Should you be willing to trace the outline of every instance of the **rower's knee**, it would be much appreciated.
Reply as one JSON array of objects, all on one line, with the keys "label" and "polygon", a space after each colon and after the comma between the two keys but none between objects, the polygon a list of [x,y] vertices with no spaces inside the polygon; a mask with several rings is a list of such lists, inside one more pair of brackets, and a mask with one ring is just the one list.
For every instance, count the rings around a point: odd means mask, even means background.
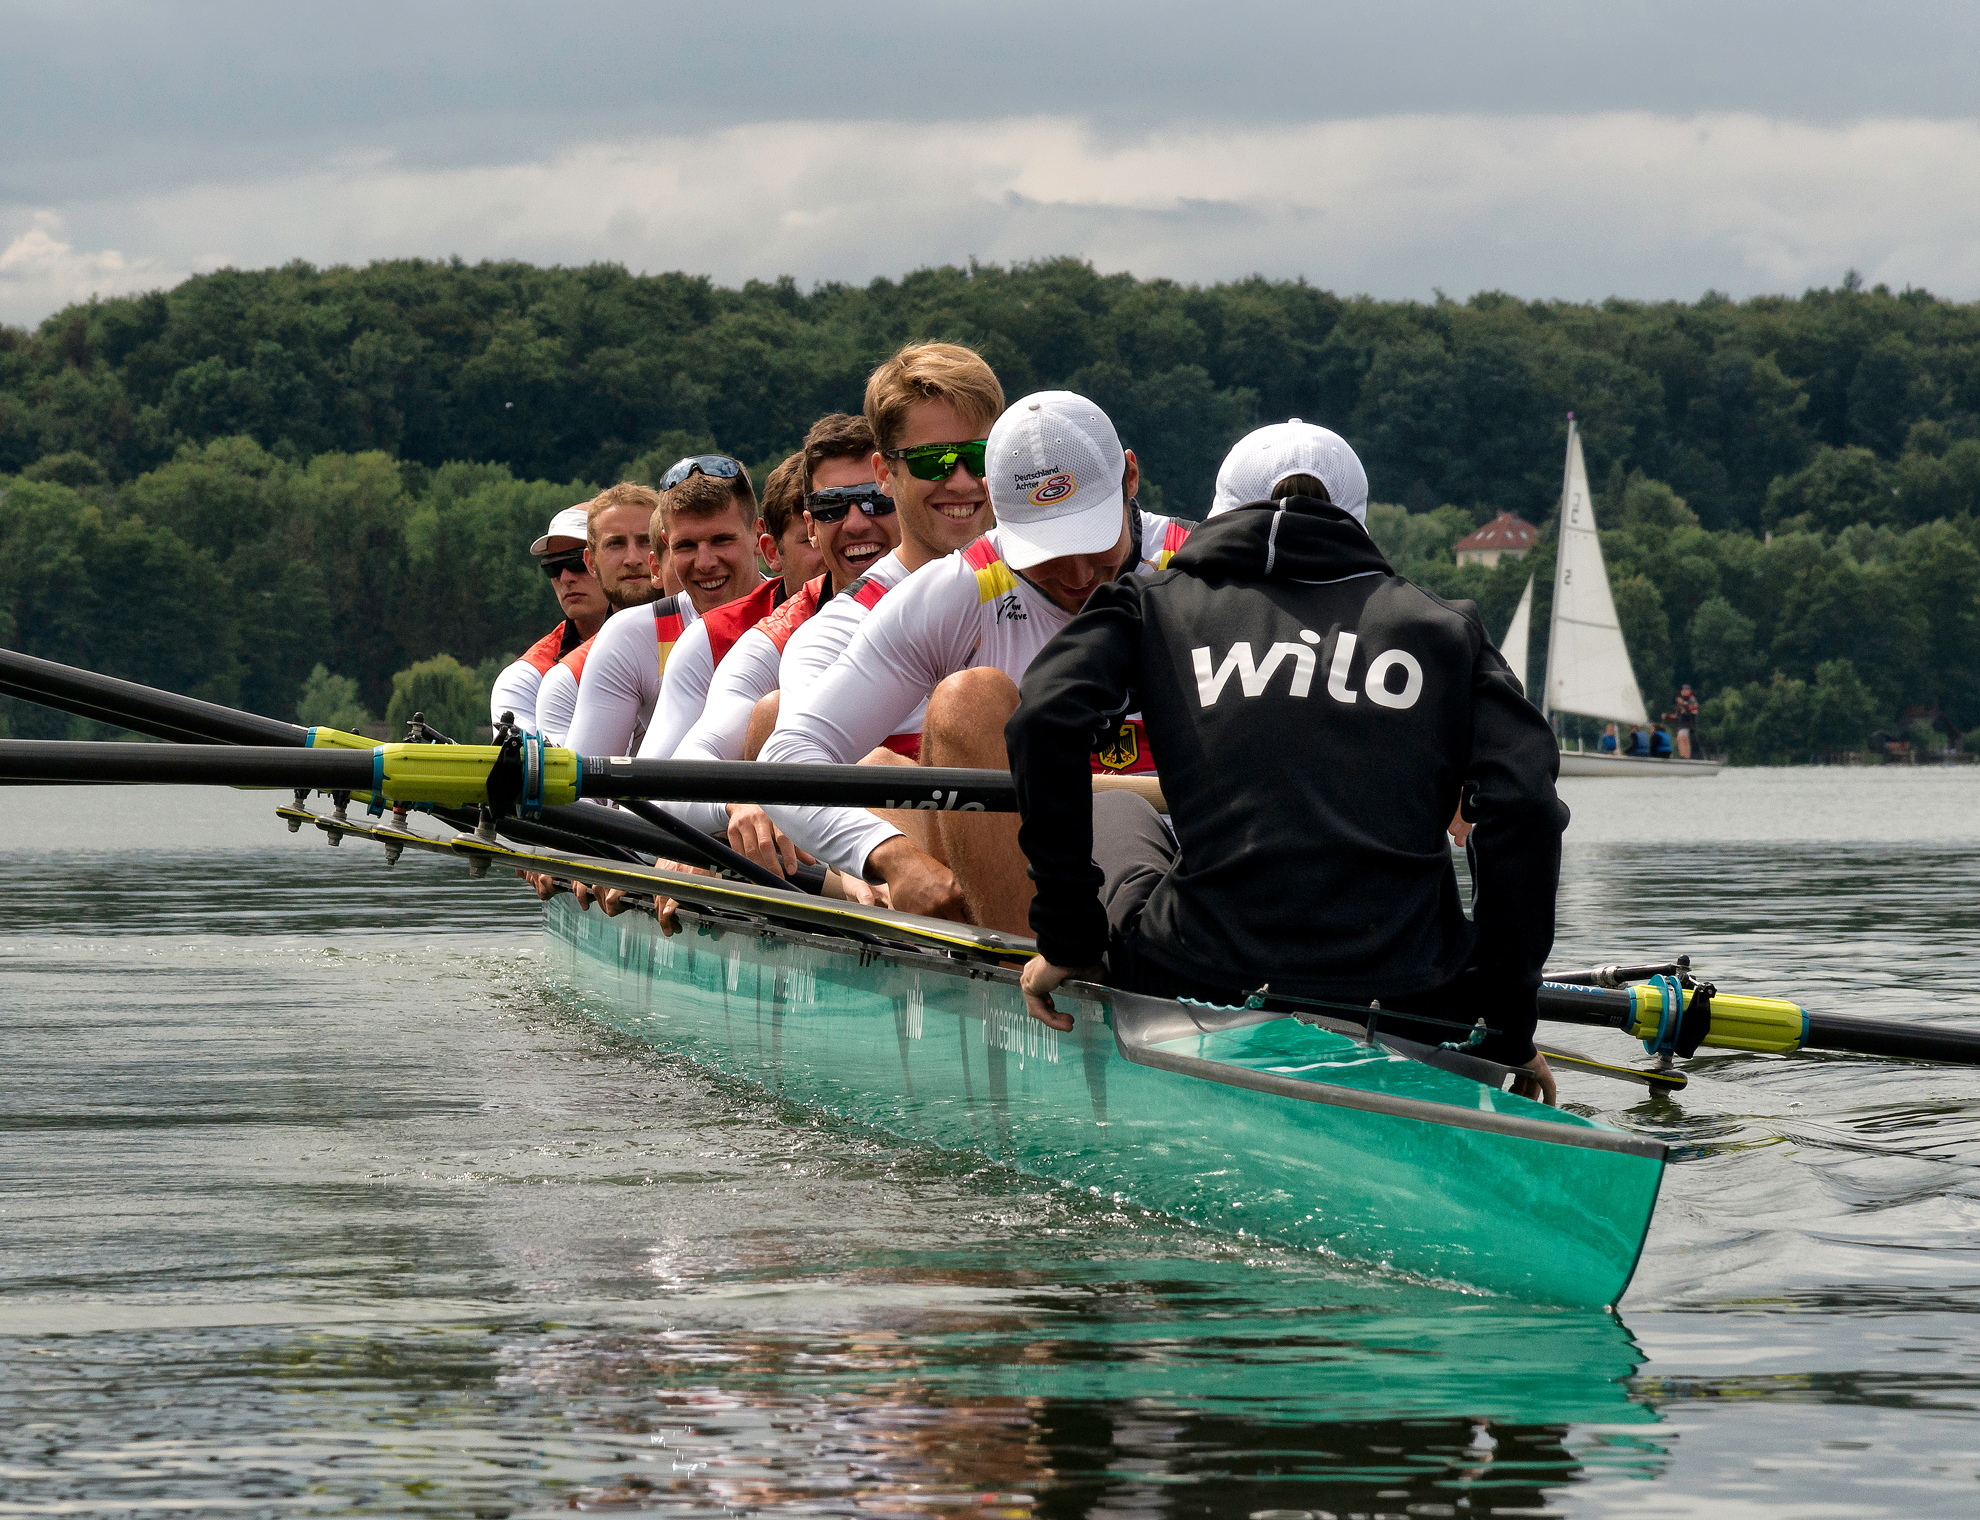
[{"label": "rower's knee", "polygon": [[1007,765],[1002,729],[1019,704],[1018,687],[1004,671],[991,667],[978,667],[955,673],[939,683],[929,698],[923,728],[922,761],[938,765]]},{"label": "rower's knee", "polygon": [[757,759],[764,744],[775,727],[780,708],[780,690],[772,690],[756,702],[746,732],[744,759],[752,761]]}]

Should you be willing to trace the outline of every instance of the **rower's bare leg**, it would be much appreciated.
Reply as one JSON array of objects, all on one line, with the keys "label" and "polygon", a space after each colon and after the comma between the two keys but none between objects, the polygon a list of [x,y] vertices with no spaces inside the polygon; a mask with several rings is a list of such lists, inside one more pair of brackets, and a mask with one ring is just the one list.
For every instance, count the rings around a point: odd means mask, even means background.
[{"label": "rower's bare leg", "polygon": [[[1016,814],[932,812],[946,860],[963,894],[967,915],[977,925],[1021,935],[1029,934],[1028,908],[1034,892],[1018,842],[1018,819]],[[952,675],[939,684],[929,699],[923,731],[921,763],[928,766],[1009,769],[1003,731],[1019,700],[1016,686],[1002,670],[981,666]]]},{"label": "rower's bare leg", "polygon": [[[950,864],[935,820],[939,815],[930,810],[870,809],[881,819],[901,831],[918,850],[945,865]],[[910,770],[918,768],[917,762],[883,746],[873,750],[859,762],[863,765],[904,767]],[[910,778],[903,777],[903,790],[911,783]]]},{"label": "rower's bare leg", "polygon": [[764,744],[773,730],[780,710],[780,690],[773,690],[758,700],[754,707],[746,732],[744,759],[756,761]]}]

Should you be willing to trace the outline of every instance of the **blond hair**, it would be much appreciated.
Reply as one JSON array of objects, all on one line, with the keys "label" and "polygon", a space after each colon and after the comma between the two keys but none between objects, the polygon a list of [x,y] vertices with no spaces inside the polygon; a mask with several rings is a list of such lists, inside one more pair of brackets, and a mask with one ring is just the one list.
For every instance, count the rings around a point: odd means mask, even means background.
[{"label": "blond hair", "polygon": [[647,512],[651,522],[651,514],[659,508],[659,495],[649,487],[631,482],[621,482],[603,490],[587,504],[587,543],[594,551],[597,547],[596,522],[602,513],[620,506],[635,506]]},{"label": "blond hair", "polygon": [[865,390],[864,413],[880,451],[892,448],[910,409],[924,401],[939,400],[948,402],[977,436],[985,436],[1006,405],[1001,385],[986,362],[972,350],[953,344],[936,342],[906,345],[873,372]]}]

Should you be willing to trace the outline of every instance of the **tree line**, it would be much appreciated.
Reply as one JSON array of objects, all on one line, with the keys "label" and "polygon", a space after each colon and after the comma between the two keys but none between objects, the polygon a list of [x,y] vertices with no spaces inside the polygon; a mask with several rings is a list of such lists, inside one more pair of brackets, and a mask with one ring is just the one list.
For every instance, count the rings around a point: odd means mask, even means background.
[{"label": "tree line", "polygon": [[[1552,547],[1491,572],[1451,564],[1449,543],[1504,508],[1549,527],[1559,489],[1567,412],[1579,418],[1620,615],[1653,712],[1687,679],[1706,693],[1708,729],[1740,759],[1792,759],[1859,745],[1871,727],[1928,724],[1945,736],[1980,727],[1980,307],[1855,283],[1791,298],[1585,305],[1481,294],[1465,302],[1383,302],[1257,278],[1203,287],[1099,273],[1076,260],[938,268],[860,286],[752,282],[734,290],[686,275],[426,261],[215,272],[163,292],[71,306],[30,332],[0,326],[0,642],[290,718],[317,664],[384,713],[398,672],[444,651],[468,669],[516,652],[555,620],[554,605],[522,549],[552,513],[614,478],[644,478],[682,452],[719,446],[760,471],[788,453],[817,414],[858,407],[866,373],[903,340],[944,336],[983,351],[1013,396],[1049,384],[1084,390],[1107,408],[1144,464],[1147,505],[1200,517],[1225,449],[1255,422],[1297,415],[1338,428],[1362,453],[1378,500],[1370,526],[1401,569],[1442,594],[1475,596],[1496,636],[1530,572],[1538,572],[1534,676],[1542,670]],[[47,723],[16,706],[3,715],[17,734]]]}]

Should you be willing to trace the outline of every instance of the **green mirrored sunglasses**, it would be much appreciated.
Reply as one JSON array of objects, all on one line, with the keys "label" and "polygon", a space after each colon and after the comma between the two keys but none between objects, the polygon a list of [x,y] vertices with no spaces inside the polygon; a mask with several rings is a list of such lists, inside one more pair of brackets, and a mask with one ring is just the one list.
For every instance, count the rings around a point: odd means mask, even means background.
[{"label": "green mirrored sunglasses", "polygon": [[883,451],[884,458],[903,461],[911,475],[919,479],[938,482],[947,479],[959,464],[977,479],[985,478],[987,438],[961,442],[935,443]]}]

